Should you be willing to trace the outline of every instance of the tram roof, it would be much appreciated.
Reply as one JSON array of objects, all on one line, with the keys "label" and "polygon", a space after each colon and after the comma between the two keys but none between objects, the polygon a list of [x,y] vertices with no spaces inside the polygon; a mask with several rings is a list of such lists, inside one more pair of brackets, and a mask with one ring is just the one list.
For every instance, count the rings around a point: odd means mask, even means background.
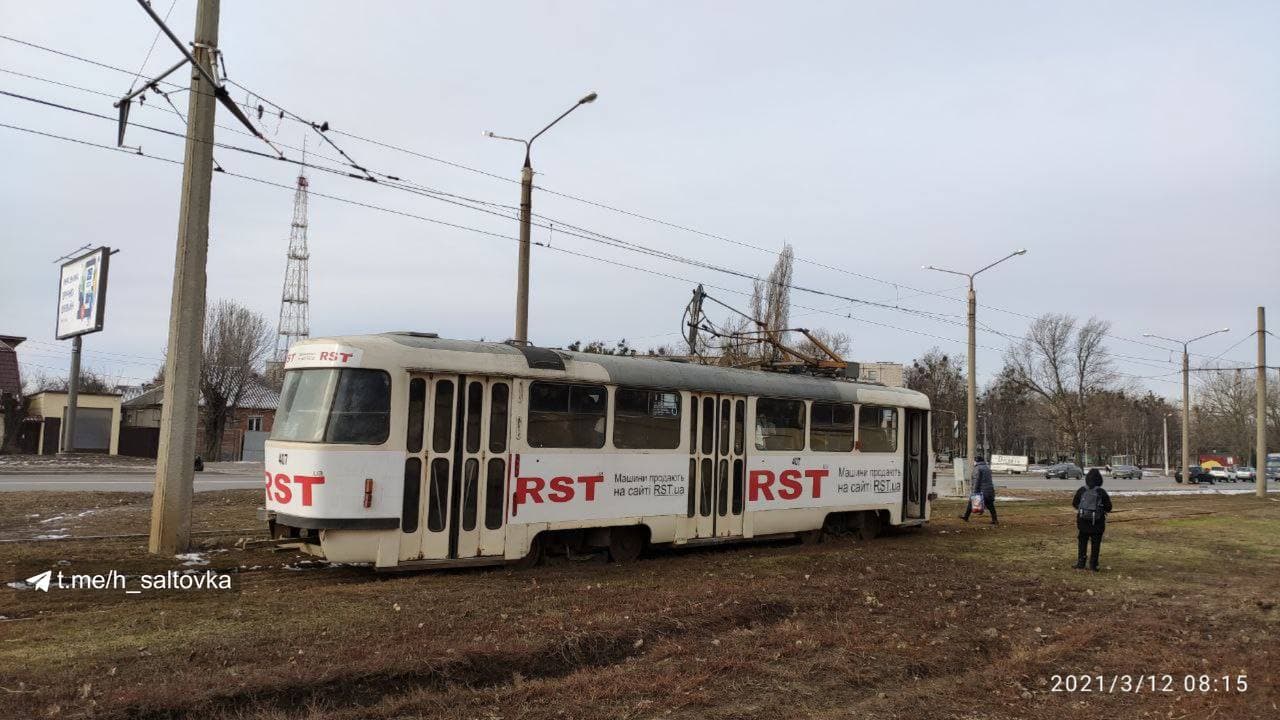
[{"label": "tram roof", "polygon": [[[914,407],[928,407],[928,397],[913,390],[855,381],[758,370],[727,368],[657,358],[650,356],[619,356],[571,351],[553,348],[523,348],[503,343],[448,339],[417,333],[390,332],[377,335],[334,338],[328,340],[354,344],[376,338],[390,340],[402,346],[418,350],[482,354],[500,357],[499,363],[535,370],[517,374],[532,375],[553,379],[584,380],[583,375],[599,376],[599,372],[583,373],[590,366],[596,366],[606,374],[609,382],[620,385],[741,395],[797,397],[812,399],[851,402],[888,402]],[[435,365],[429,359],[423,358],[423,368]]]}]

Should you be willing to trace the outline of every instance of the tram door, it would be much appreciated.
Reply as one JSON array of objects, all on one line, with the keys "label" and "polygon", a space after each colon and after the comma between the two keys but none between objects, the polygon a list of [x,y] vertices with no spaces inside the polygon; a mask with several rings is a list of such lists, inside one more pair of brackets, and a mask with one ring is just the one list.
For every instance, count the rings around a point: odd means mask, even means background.
[{"label": "tram door", "polygon": [[510,389],[509,380],[459,375],[430,375],[410,378],[409,414],[402,522],[401,559],[456,559],[504,554],[505,493]]},{"label": "tram door", "polygon": [[693,537],[702,538],[740,536],[743,532],[743,511],[745,503],[745,437],[746,399],[738,395],[692,395],[690,483],[687,511],[688,517],[696,519]]},{"label": "tram door", "polygon": [[904,463],[903,518],[925,518],[925,502],[928,491],[927,463],[928,445],[928,415],[925,411],[906,409]]}]

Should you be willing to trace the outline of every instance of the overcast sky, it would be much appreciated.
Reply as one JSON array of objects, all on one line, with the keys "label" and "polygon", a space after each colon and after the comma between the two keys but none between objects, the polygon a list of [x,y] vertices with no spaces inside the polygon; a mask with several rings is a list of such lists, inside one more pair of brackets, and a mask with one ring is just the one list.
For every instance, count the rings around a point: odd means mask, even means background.
[{"label": "overcast sky", "polygon": [[[1184,338],[1229,325],[1233,331],[1196,346],[1203,355],[1252,364],[1255,306],[1269,304],[1280,319],[1280,6],[1272,2],[410,3],[223,2],[220,43],[230,78],[299,115],[351,133],[500,176],[496,178],[330,133],[343,150],[364,166],[431,188],[495,204],[495,215],[313,169],[312,191],[488,231],[501,238],[313,196],[309,207],[312,336],[410,329],[463,338],[505,339],[512,334],[517,224],[521,147],[481,136],[484,130],[527,137],[592,89],[600,94],[536,142],[533,157],[539,186],[701,231],[693,233],[536,191],[535,212],[566,224],[754,275],[765,275],[784,241],[797,251],[795,284],[928,312],[929,316],[793,292],[793,324],[843,331],[851,335],[854,359],[909,362],[932,346],[963,354],[963,279],[921,270],[925,264],[973,270],[1020,247],[1029,252],[979,278],[980,322],[1001,334],[1022,335],[1031,316],[1050,311],[1109,319],[1119,368],[1162,395],[1178,392],[1173,353],[1134,342],[1145,332]],[[85,337],[85,366],[132,381],[153,376],[166,342],[181,167],[0,128],[0,332],[31,337],[20,353],[26,372],[65,373],[71,343],[53,341],[58,256],[86,243],[114,247],[105,331]],[[748,281],[535,227],[535,241],[678,277],[674,279],[534,247],[529,335],[539,345],[624,337],[640,348],[678,343],[681,313],[695,281],[744,292]],[[277,321],[293,191],[215,174],[207,298],[233,298]],[[130,70],[140,67],[156,26],[133,1],[36,3],[0,0],[0,33]],[[0,88],[112,116],[111,98],[16,76],[18,72],[119,96],[134,77],[0,39]],[[115,123],[0,96],[0,122],[114,145]],[[297,167],[228,149],[214,154],[225,169],[292,187]],[[131,126],[126,141],[148,155],[181,159],[183,141]],[[131,120],[180,131],[184,123],[153,95]],[[980,331],[979,377],[996,372],[1007,337]],[[307,128],[268,116],[259,123],[273,141],[300,148]],[[195,0],[177,0],[169,22],[183,40],[193,35]],[[153,75],[176,61],[176,49],[161,39],[145,68]],[[337,152],[309,134],[315,162],[338,168]],[[218,141],[266,151],[257,140],[219,129]],[[723,300],[745,304],[743,296],[711,289]],[[229,112],[218,110],[219,125],[237,127]]]}]

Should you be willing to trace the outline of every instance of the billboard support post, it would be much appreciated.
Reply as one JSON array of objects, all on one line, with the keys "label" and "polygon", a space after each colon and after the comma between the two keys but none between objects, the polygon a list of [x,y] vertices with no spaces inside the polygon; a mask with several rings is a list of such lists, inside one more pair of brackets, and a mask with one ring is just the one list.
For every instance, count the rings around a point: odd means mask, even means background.
[{"label": "billboard support post", "polygon": [[79,385],[82,343],[82,335],[76,335],[73,340],[67,398],[67,406],[64,419],[62,447],[59,454],[75,452],[75,431]]}]

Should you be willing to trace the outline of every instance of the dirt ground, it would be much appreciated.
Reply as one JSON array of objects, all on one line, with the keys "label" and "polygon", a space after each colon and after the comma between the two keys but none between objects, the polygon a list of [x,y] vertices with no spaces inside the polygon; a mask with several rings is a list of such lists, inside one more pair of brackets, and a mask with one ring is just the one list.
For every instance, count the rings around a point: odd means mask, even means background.
[{"label": "dirt ground", "polygon": [[[73,537],[142,534],[147,528],[150,496],[124,493],[6,493],[0,506],[0,563],[6,582],[46,569],[131,574],[210,568],[232,571],[233,589],[127,595],[118,590],[0,590],[0,717],[173,718],[1047,718],[1280,718],[1280,607],[1280,501],[1250,496],[1118,499],[1103,547],[1103,573],[1073,571],[1075,533],[1067,495],[1045,493],[1000,506],[1002,526],[960,522],[957,502],[938,502],[932,524],[862,543],[841,536],[814,546],[780,542],[711,550],[657,552],[632,565],[612,565],[597,558],[553,559],[543,566],[386,575],[361,567],[330,567],[266,547],[237,548],[238,539],[263,537],[253,521],[258,491],[197,493],[193,521],[202,554],[185,560],[153,559],[142,537],[5,542],[44,535],[52,525]],[[1103,692],[1054,692],[1064,676],[1155,677],[1156,688],[1124,691],[1124,679]],[[1185,691],[1186,676],[1210,678],[1214,689]]]}]

